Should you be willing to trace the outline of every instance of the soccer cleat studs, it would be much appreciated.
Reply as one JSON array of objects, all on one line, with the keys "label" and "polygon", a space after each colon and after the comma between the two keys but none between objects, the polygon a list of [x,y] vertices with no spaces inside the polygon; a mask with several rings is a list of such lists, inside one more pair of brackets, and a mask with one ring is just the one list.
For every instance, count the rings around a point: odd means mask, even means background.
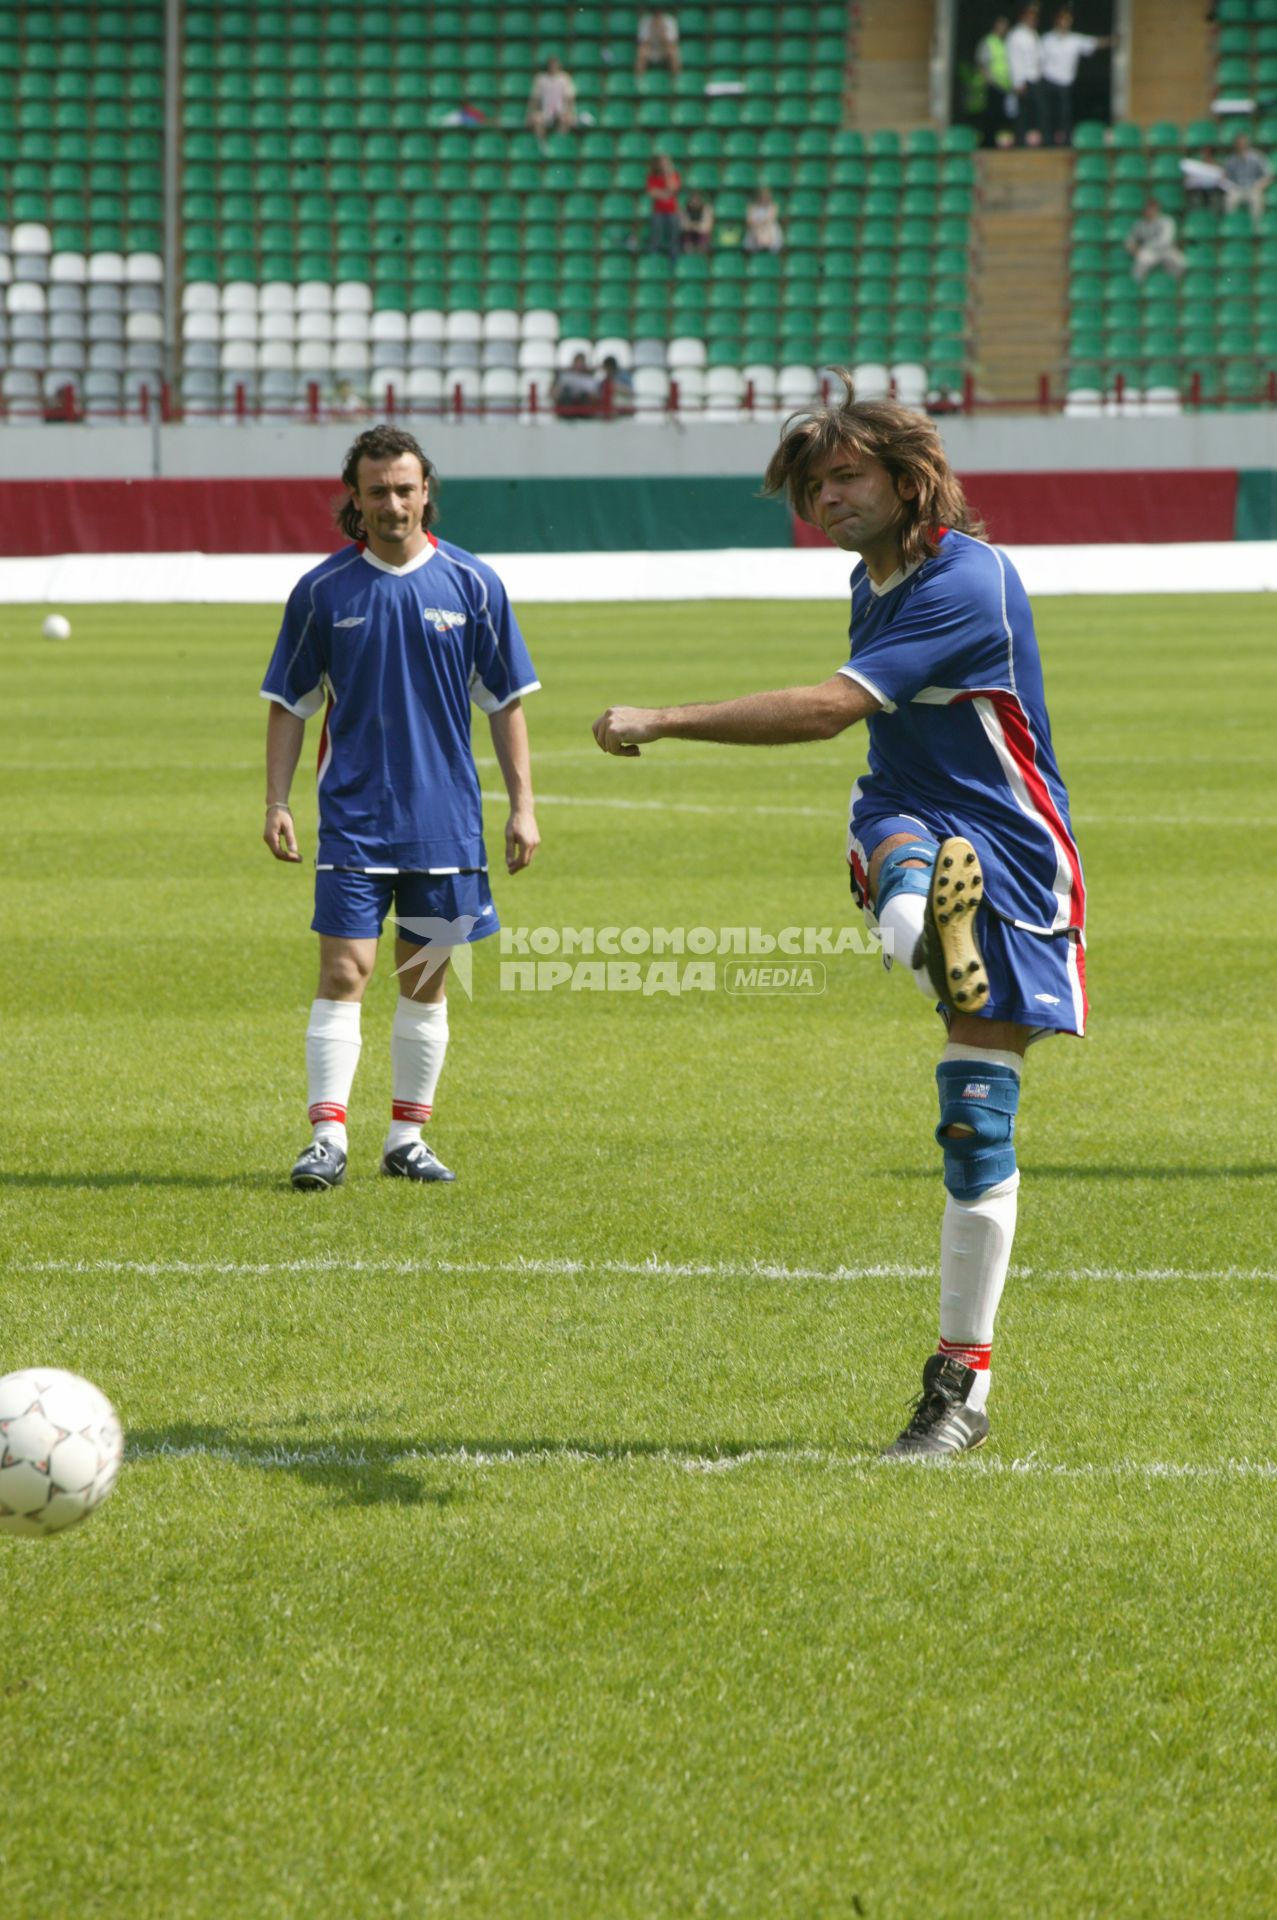
[{"label": "soccer cleat studs", "polygon": [[976,852],[968,841],[958,836],[944,840],[938,851],[930,887],[923,935],[923,960],[939,999],[953,1011],[979,1012],[990,996],[987,975],[976,937],[975,918],[983,899],[983,878]]}]

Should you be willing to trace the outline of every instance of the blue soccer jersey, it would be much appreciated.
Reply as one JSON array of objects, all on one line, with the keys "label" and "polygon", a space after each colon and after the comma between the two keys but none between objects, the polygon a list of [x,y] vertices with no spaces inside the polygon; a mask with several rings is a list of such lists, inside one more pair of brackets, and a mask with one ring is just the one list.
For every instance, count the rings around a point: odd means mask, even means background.
[{"label": "blue soccer jersey", "polygon": [[302,577],[291,596],[261,692],[304,719],[326,705],[318,763],[319,835],[317,865],[374,872],[419,871],[442,873],[486,867],[479,782],[471,750],[471,704],[492,715],[539,685],[503,585],[492,569],[469,553],[429,536],[426,551],[402,568],[391,567],[360,547],[345,547]]},{"label": "blue soccer jersey", "polygon": [[1053,752],[1037,643],[1027,594],[1005,554],[966,535],[946,530],[936,556],[876,588],[861,562],[851,576],[850,661],[839,671],[862,684],[882,705],[868,720],[868,774],[853,789],[849,855],[863,897],[869,856],[880,839],[915,822],[936,838],[961,833],[975,845],[984,869],[986,902],[1001,917],[1036,934],[1083,933],[1085,905],[1083,874],[1069,819],[1068,795]]}]

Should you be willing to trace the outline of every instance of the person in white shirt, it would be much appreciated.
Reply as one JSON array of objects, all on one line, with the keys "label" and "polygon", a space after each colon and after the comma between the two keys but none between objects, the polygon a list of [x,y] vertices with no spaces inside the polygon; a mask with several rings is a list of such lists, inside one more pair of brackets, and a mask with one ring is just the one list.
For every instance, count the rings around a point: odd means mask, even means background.
[{"label": "person in white shirt", "polygon": [[578,125],[575,84],[557,56],[550,56],[546,61],[544,69],[536,74],[531,90],[527,113],[527,125],[538,138],[543,140],[548,131],[572,131]]},{"label": "person in white shirt", "polygon": [[1080,60],[1115,44],[1114,36],[1099,37],[1072,32],[1073,14],[1069,8],[1060,8],[1055,14],[1052,29],[1041,38],[1042,90],[1045,113],[1044,133],[1048,144],[1068,145],[1071,141],[1073,123],[1072,92]]},{"label": "person in white shirt", "polygon": [[642,13],[638,24],[635,69],[636,75],[641,77],[649,66],[664,66],[675,76],[681,71],[682,61],[679,46],[679,31],[676,17],[671,12],[653,10]]},{"label": "person in white shirt", "polygon": [[1021,8],[1017,23],[1008,34],[1006,44],[1011,73],[1011,83],[1016,105],[1016,141],[1018,145],[1041,145],[1045,111],[1042,78],[1042,40],[1038,30],[1039,6],[1032,4]]},{"label": "person in white shirt", "polygon": [[1185,256],[1176,244],[1177,226],[1174,218],[1163,210],[1155,198],[1150,196],[1146,201],[1141,218],[1132,225],[1125,239],[1125,246],[1133,260],[1132,275],[1137,284],[1142,282],[1149,273],[1160,267],[1177,281],[1183,276],[1186,264]]}]

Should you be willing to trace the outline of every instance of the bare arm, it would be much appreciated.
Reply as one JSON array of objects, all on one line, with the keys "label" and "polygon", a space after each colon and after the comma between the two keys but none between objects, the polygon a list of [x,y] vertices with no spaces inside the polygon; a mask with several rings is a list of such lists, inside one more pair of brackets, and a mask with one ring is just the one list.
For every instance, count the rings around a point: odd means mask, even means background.
[{"label": "bare arm", "polygon": [[292,779],[300,754],[306,721],[273,699],[269,704],[266,747],[266,797],[267,805],[263,838],[276,859],[294,864],[301,860],[291,811],[287,805]]},{"label": "bare arm", "polygon": [[603,752],[634,757],[642,744],[668,737],[745,745],[775,745],[830,739],[880,706],[861,684],[840,673],[819,684],[764,692],[724,702],[659,709],[612,707],[594,723],[593,733]]},{"label": "bare arm", "polygon": [[527,726],[521,700],[516,700],[488,717],[494,749],[509,798],[510,812],[505,831],[507,869],[513,874],[530,864],[541,838],[535,820]]}]

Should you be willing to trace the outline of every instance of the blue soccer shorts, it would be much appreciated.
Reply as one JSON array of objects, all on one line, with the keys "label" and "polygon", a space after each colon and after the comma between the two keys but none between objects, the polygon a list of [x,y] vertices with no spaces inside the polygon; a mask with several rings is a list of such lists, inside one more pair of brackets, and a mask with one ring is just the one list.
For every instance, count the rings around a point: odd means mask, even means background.
[{"label": "blue soccer shorts", "polygon": [[[986,899],[977,912],[976,935],[989,977],[989,999],[976,1018],[1012,1022],[1032,1028],[1036,1033],[1059,1032],[1083,1035],[1088,1011],[1083,940],[1075,933],[1042,934],[1026,931],[996,913]],[[851,848],[851,885],[858,904],[865,908],[869,865],[876,846],[891,834],[911,833],[932,841],[938,837],[933,829],[917,818],[901,815],[856,823],[858,835]]]},{"label": "blue soccer shorts", "polygon": [[426,872],[373,873],[341,868],[317,869],[313,931],[333,937],[351,939],[379,938],[386,915],[394,908],[397,935],[412,944],[452,946],[474,942],[498,931],[500,923],[492,899],[486,870],[468,870],[452,874],[433,874]]}]

